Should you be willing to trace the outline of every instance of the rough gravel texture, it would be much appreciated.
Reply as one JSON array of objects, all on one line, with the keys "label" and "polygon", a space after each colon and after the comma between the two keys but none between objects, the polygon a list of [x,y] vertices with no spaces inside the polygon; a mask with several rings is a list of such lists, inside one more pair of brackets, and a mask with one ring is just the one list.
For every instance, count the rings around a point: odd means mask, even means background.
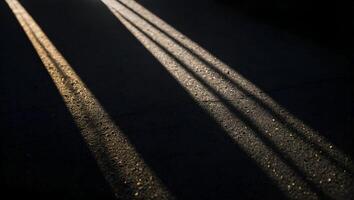
[{"label": "rough gravel texture", "polygon": [[6,28],[2,31],[0,81],[2,133],[1,138],[1,185],[9,194],[53,198],[161,199],[353,199],[352,102],[351,76],[348,72],[352,63],[350,57],[336,53],[329,48],[320,48],[317,44],[242,15],[226,5],[213,1],[131,1],[127,0],[25,1],[8,0],[0,3],[1,25]]}]

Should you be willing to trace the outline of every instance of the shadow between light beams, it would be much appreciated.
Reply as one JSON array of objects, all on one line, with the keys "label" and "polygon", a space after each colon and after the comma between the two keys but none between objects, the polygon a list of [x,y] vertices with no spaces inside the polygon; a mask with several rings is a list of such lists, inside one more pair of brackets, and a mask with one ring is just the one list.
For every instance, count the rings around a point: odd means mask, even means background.
[{"label": "shadow between light beams", "polygon": [[154,15],[134,1],[128,1],[102,0],[111,11],[122,23],[168,71],[200,105],[204,109],[214,118],[246,153],[255,160],[265,173],[275,181],[281,190],[291,198],[345,198],[351,196],[352,176],[353,166],[350,158],[341,152],[317,133],[292,115],[254,85],[228,66]]}]

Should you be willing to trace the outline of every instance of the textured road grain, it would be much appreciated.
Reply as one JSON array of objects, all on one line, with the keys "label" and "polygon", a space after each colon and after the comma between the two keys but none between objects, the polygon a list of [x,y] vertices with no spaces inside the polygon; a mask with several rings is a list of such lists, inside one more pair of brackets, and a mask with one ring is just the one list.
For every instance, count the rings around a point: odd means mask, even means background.
[{"label": "textured road grain", "polygon": [[[32,195],[51,195],[59,190],[64,197],[95,197],[128,199],[351,199],[353,192],[352,131],[350,123],[351,95],[350,76],[346,73],[352,62],[346,57],[273,27],[255,22],[213,1],[188,3],[184,2],[110,0],[72,1],[38,1],[34,2],[7,0],[10,7],[3,3],[5,31],[2,65],[2,109],[4,128],[10,135],[2,135],[4,143],[3,151],[7,156],[2,168],[5,188],[14,191],[21,189]],[[14,181],[19,170],[24,172],[21,181]],[[56,164],[47,166],[54,159]],[[68,139],[75,134],[76,140]],[[59,136],[61,143],[54,142]],[[64,159],[73,159],[67,164]]]}]

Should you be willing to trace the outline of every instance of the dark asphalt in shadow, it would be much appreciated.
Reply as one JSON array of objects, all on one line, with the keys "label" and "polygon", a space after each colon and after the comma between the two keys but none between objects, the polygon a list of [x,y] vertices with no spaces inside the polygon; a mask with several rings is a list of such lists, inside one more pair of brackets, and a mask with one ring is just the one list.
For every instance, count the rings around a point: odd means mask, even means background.
[{"label": "dark asphalt in shadow", "polygon": [[[107,111],[142,156],[145,161],[169,189],[180,199],[225,199],[236,196],[242,199],[280,199],[284,198],[275,185],[258,167],[197,104],[169,74],[120,23],[101,2],[94,0],[21,2]],[[148,3],[142,1],[143,5],[224,61],[262,89],[299,118],[320,132],[331,141],[346,152],[350,153],[353,136],[348,128],[348,102],[342,102],[350,98],[347,73],[349,62],[339,56],[322,61],[323,55],[333,55],[327,50],[313,50],[313,44],[282,43],[287,34],[276,35],[272,28],[255,25],[222,6],[211,7],[210,2],[188,1]],[[32,195],[60,193],[68,197],[98,197],[111,198],[112,194],[80,135],[56,88],[19,25],[5,3],[0,3],[1,22],[6,28],[1,34],[1,95],[1,119],[7,134],[2,134],[2,156],[5,160],[1,176],[9,190],[31,190]],[[308,48],[309,52],[302,52]]]}]

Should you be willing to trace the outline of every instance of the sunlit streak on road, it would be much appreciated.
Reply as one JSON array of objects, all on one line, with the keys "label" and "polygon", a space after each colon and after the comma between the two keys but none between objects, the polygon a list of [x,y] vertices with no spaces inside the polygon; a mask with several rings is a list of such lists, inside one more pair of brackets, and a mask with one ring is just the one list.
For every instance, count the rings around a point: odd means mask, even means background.
[{"label": "sunlit streak on road", "polygon": [[322,197],[343,198],[349,195],[352,182],[353,165],[351,159],[309,127],[297,119],[249,81],[195,43],[134,1],[119,0],[102,0],[112,12],[122,23],[169,72],[201,106],[211,114],[214,118],[243,150],[249,154],[264,171],[270,177],[275,181],[283,192],[292,198],[315,198]]},{"label": "sunlit streak on road", "polygon": [[6,1],[21,25],[55,84],[81,132],[93,155],[96,159],[106,179],[110,184],[118,198],[131,199],[137,198],[152,199],[161,199],[172,198],[167,190],[161,183],[161,182],[147,166],[123,134],[110,118],[98,101],[81,80],[68,63],[51,42],[37,24],[17,0],[6,0]]}]

